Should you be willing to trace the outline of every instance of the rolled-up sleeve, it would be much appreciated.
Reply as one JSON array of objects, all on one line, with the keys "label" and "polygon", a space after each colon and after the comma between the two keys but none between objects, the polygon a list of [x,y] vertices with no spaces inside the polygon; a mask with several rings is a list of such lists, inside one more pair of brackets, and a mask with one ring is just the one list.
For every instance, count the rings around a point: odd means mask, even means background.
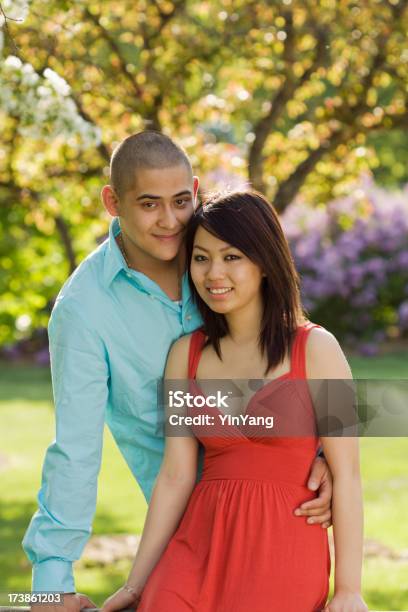
[{"label": "rolled-up sleeve", "polygon": [[75,592],[72,563],[79,558],[90,535],[96,505],[97,481],[101,463],[105,414],[108,396],[109,365],[103,341],[82,316],[79,304],[66,304],[63,300],[55,306],[49,325],[51,368],[56,418],[56,438],[47,450],[43,467],[41,488],[38,495],[38,510],[31,520],[23,541],[23,547],[33,566],[33,590]]}]

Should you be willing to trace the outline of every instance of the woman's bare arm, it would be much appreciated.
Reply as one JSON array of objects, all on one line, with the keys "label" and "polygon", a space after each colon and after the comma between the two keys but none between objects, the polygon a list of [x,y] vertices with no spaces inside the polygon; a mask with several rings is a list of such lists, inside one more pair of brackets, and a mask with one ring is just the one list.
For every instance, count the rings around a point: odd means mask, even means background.
[{"label": "woman's bare arm", "polygon": [[[105,602],[103,608],[104,612],[110,612],[121,609],[138,598],[150,574],[162,555],[177,527],[184,512],[196,481],[197,472],[198,443],[195,437],[166,437],[163,461],[153,491],[141,539],[135,559],[127,581],[127,587],[121,589]],[[173,345],[168,357],[165,375],[166,379],[187,379],[188,344],[189,338],[183,337]]]},{"label": "woman's bare arm", "polygon": [[[363,541],[363,509],[359,459],[359,437],[321,437],[322,447],[333,477],[333,501],[332,510],[335,550],[335,594],[327,610],[334,612],[341,609],[359,612],[368,610],[360,596]],[[307,346],[307,376],[311,379],[352,379],[352,373],[345,357],[336,339],[326,330],[316,328],[311,331]]]}]

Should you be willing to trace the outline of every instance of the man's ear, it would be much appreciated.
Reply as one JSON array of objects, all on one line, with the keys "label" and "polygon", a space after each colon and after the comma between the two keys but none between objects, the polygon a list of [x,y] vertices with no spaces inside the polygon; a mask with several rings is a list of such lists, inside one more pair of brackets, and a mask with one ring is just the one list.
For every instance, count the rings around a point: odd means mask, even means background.
[{"label": "man's ear", "polygon": [[114,190],[111,185],[105,185],[102,189],[101,194],[101,198],[103,202],[104,206],[107,211],[112,217],[119,216],[119,201],[117,196]]},{"label": "man's ear", "polygon": [[193,192],[194,202],[196,205],[196,201],[199,187],[199,179],[197,176],[193,176]]}]

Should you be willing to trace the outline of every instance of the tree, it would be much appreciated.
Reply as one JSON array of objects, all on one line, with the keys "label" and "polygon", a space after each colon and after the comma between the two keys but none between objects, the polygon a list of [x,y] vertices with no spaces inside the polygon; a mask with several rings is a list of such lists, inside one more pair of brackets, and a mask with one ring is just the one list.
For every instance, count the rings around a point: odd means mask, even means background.
[{"label": "tree", "polygon": [[109,156],[114,144],[129,133],[148,127],[166,131],[185,146],[201,176],[223,171],[222,177],[235,174],[267,193],[280,211],[299,193],[319,205],[348,190],[350,182],[363,170],[378,166],[377,150],[369,144],[396,135],[405,140],[407,59],[404,43],[408,20],[405,0],[363,2],[303,0],[278,2],[247,0],[175,0],[95,2],[31,0],[27,15],[22,1],[2,0],[4,41],[0,96],[2,129],[0,161],[0,227],[5,237],[0,255],[3,270],[0,285],[8,300],[0,317],[0,343],[15,337],[14,320],[28,313],[34,326],[46,322],[48,306],[64,279],[106,231],[108,221],[99,203],[99,190],[106,177]]}]

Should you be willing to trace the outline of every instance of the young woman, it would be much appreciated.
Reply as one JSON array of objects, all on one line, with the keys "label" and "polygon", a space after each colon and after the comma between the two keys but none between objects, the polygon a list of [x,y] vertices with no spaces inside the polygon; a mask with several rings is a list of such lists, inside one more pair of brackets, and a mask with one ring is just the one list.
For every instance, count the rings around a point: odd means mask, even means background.
[{"label": "young woman", "polygon": [[[320,441],[333,476],[333,520],[336,558],[334,597],[326,608],[330,562],[326,531],[318,525],[312,526],[294,516],[294,509],[310,492],[305,485],[319,442],[315,431],[311,398],[298,390],[297,382],[309,379],[351,379],[349,366],[335,338],[321,327],[307,322],[302,313],[297,274],[276,212],[260,193],[240,192],[212,198],[194,216],[187,230],[186,242],[192,288],[204,321],[204,328],[175,342],[168,356],[166,379],[267,379],[267,384],[253,393],[246,404],[245,415],[264,414],[266,410],[279,415],[276,436],[251,434],[249,425],[230,425],[227,430],[193,427],[194,436],[168,436],[163,464],[151,500],[142,539],[127,584],[103,604],[106,612],[136,605],[141,612],[311,612],[323,609],[332,612],[362,612],[367,610],[360,594],[362,554],[362,507],[357,438],[323,437]],[[199,443],[206,449],[202,479],[196,484],[197,462]],[[303,435],[278,435],[301,422]],[[221,413],[217,408],[203,409],[214,422]]]}]

